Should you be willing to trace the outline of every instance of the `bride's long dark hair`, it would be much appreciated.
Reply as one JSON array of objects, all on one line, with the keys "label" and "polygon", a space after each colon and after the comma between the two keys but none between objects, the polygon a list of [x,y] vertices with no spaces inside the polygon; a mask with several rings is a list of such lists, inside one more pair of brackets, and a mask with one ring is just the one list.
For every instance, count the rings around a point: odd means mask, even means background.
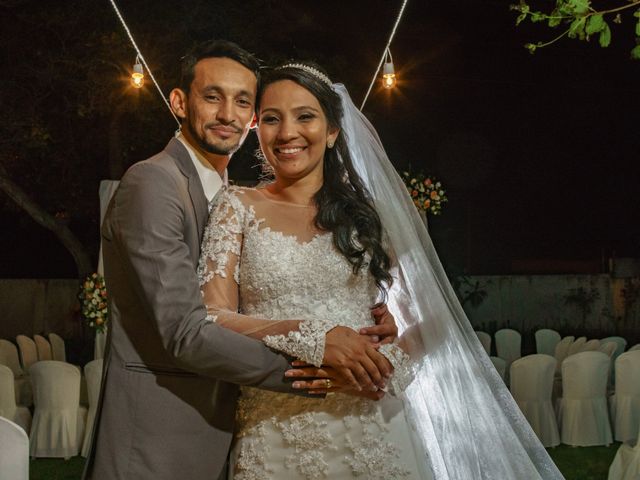
[{"label": "bride's long dark hair", "polygon": [[[333,148],[325,149],[323,169],[323,184],[313,197],[318,210],[314,220],[317,228],[332,232],[334,245],[349,262],[352,266],[355,275],[366,266],[366,253],[370,257],[368,268],[385,301],[388,287],[393,282],[390,273],[390,258],[383,246],[383,229],[380,219],[360,178],[354,169],[345,138],[345,133],[341,129]],[[294,66],[285,66],[267,70],[262,73],[257,97],[256,108],[259,113],[262,95],[269,85],[280,80],[291,80],[304,88],[314,95],[319,102],[326,117],[329,127],[340,128],[343,115],[343,109],[339,95],[326,83],[313,73]],[[321,70],[316,64],[304,62],[317,70]]]}]

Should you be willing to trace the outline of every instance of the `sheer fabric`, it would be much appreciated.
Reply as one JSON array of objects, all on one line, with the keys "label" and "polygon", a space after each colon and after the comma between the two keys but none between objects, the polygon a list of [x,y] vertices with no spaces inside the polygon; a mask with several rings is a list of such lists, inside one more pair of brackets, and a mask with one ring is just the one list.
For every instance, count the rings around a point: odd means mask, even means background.
[{"label": "sheer fabric", "polygon": [[[351,265],[333,246],[332,235],[312,230],[314,208],[273,202],[263,190],[232,188],[221,193],[213,209],[205,233],[199,274],[210,319],[236,331],[261,339],[270,346],[268,339],[293,332],[302,334],[294,340],[305,345],[311,335],[303,330],[306,325],[318,326],[319,338],[334,326],[341,325],[356,329],[374,324],[369,308],[375,303],[378,292],[374,282],[366,270],[354,275]],[[401,400],[390,395],[378,402],[339,393],[325,399],[282,394],[244,387],[238,406],[236,442],[231,456],[235,480],[282,478],[293,480],[366,478],[372,480],[414,480],[431,478],[428,462],[425,458],[418,464]]]},{"label": "sheer fabric", "polygon": [[406,391],[405,407],[410,423],[416,427],[416,449],[429,454],[436,479],[448,480],[559,479],[563,478],[527,423],[493,366],[476,336],[444,272],[427,231],[407,192],[403,182],[390,162],[375,130],[353,103],[343,85],[335,84],[334,89],[342,98],[344,113],[342,134],[346,135],[354,166],[371,195],[398,262],[397,280],[392,288],[389,303],[414,358],[424,358],[416,379]]}]

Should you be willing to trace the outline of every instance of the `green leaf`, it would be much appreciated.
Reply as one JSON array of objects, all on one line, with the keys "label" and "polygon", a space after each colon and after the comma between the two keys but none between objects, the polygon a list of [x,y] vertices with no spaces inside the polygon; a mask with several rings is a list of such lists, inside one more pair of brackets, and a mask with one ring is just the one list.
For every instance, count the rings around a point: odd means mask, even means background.
[{"label": "green leaf", "polygon": [[555,17],[553,13],[549,18],[549,19],[548,23],[549,27],[556,27],[561,24],[562,18],[561,19],[559,12]]},{"label": "green leaf", "polygon": [[631,52],[631,58],[635,60],[640,60],[640,45],[637,45]]},{"label": "green leaf", "polygon": [[600,32],[599,41],[601,47],[608,47],[611,41],[611,32],[609,27],[605,22],[605,28]]},{"label": "green leaf", "polygon": [[591,35],[599,32],[603,30],[605,26],[605,23],[602,14],[598,14],[589,17],[586,27],[586,31],[587,35]]},{"label": "green leaf", "polygon": [[639,18],[640,18],[640,9],[639,9],[635,11],[633,15],[634,17]]},{"label": "green leaf", "polygon": [[568,0],[567,3],[570,6],[574,13],[579,14],[585,14],[588,12],[590,5],[590,0]]},{"label": "green leaf", "polygon": [[636,36],[640,37],[640,16],[639,19],[637,23],[636,22],[635,32]]},{"label": "green leaf", "polygon": [[534,54],[538,46],[532,43],[528,43],[523,46],[529,51],[530,54]]},{"label": "green leaf", "polygon": [[574,38],[578,35],[580,39],[584,39],[584,30],[586,21],[586,17],[581,17],[576,19],[571,23],[568,35],[570,38]]},{"label": "green leaf", "polygon": [[518,25],[523,21],[526,19],[527,14],[526,13],[522,13],[517,17],[516,21],[516,25]]},{"label": "green leaf", "polygon": [[543,21],[546,17],[542,12],[532,12],[531,17],[531,22],[534,23]]}]

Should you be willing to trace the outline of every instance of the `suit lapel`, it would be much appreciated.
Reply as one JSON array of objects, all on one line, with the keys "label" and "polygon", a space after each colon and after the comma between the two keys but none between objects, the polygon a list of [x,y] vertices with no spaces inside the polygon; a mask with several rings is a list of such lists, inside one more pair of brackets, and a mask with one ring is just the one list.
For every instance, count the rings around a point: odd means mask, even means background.
[{"label": "suit lapel", "polygon": [[182,173],[188,179],[188,190],[195,214],[200,239],[204,233],[204,229],[208,216],[208,210],[206,197],[198,173],[188,152],[183,144],[177,138],[172,138],[165,150],[171,157],[175,159],[176,164]]}]

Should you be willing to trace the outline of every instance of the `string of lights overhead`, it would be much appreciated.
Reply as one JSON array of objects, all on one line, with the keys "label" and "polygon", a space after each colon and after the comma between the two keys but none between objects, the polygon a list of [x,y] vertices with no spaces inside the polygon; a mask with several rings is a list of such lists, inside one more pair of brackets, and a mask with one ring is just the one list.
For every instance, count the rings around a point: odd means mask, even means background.
[{"label": "string of lights overhead", "polygon": [[384,88],[389,89],[395,87],[397,83],[397,79],[391,54],[390,47],[403,14],[408,1],[409,0],[403,0],[403,2],[390,35],[379,63],[375,71],[371,82],[360,107],[361,112],[364,107],[382,66],[383,68],[383,75],[382,80]]},{"label": "string of lights overhead", "polygon": [[142,88],[144,84],[145,70],[147,71],[152,81],[177,124],[180,126],[180,121],[173,112],[168,101],[145,60],[143,55],[137,45],[130,30],[118,8],[114,0],[109,0],[116,14],[123,26],[137,54],[131,77],[131,83],[136,88]]},{"label": "string of lights overhead", "polygon": [[[130,30],[123,17],[114,0],[109,0],[116,14],[127,34],[132,45],[137,53],[131,76],[131,83],[134,88],[140,88],[144,87],[145,69],[170,112],[180,127],[180,121],[173,112],[168,101],[145,60],[143,55],[137,45]],[[391,89],[395,87],[397,83],[397,78],[390,48],[392,42],[408,1],[409,0],[403,0],[403,2],[386,45],[384,51],[362,103],[360,109],[362,111],[377,78],[379,72],[382,66],[382,84],[385,89]]]}]

